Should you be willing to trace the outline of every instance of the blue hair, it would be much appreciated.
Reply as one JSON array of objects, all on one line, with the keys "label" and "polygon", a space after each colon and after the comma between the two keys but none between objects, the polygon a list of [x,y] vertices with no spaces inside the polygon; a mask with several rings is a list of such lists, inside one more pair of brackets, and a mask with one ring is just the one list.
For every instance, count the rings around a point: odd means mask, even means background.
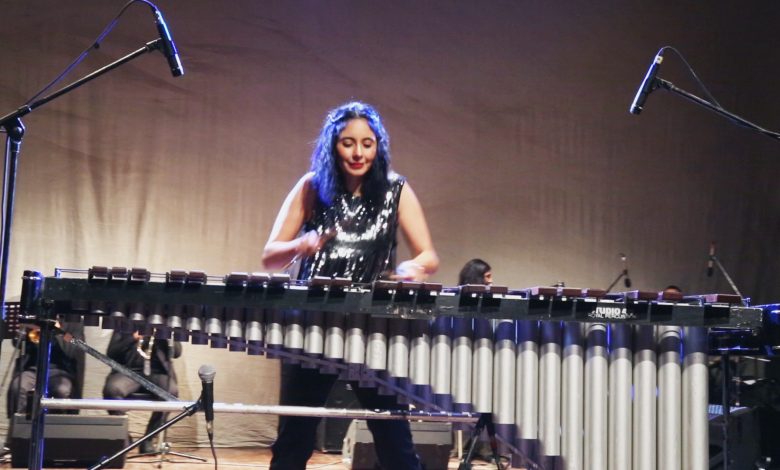
[{"label": "blue hair", "polygon": [[339,167],[336,146],[340,134],[351,119],[364,118],[377,138],[377,151],[375,159],[365,178],[362,186],[363,196],[373,203],[381,201],[389,185],[388,180],[390,164],[389,138],[379,114],[373,106],[357,101],[352,101],[344,104],[330,111],[325,119],[320,133],[316,141],[311,158],[311,170],[314,174],[311,182],[321,202],[329,207],[345,189]]}]

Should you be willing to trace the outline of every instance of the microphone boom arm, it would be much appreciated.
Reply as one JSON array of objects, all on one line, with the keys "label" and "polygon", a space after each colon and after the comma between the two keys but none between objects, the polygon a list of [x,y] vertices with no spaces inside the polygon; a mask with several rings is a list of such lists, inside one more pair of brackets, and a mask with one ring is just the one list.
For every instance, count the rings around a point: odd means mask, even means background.
[{"label": "microphone boom arm", "polygon": [[732,289],[742,300],[743,304],[747,306],[747,301],[738,288],[716,255],[711,255],[710,258],[715,264],[720,272],[722,273]]},{"label": "microphone boom arm", "polygon": [[2,256],[0,256],[0,310],[0,334],[4,335],[5,323],[5,307],[7,276],[11,231],[13,216],[16,171],[23,138],[25,130],[21,118],[41,106],[118,67],[146,53],[161,49],[162,45],[162,38],[147,43],[141,48],[81,78],[46,96],[31,103],[23,105],[16,110],[0,118],[0,128],[5,129],[7,137],[4,159],[6,163],[4,170],[3,200],[4,204],[1,224],[3,228],[1,236]]},{"label": "microphone boom arm", "polygon": [[15,111],[7,115],[0,118],[0,127],[5,127],[7,123],[27,115],[35,109],[49,102],[118,67],[142,55],[162,48],[162,39],[158,38],[145,44],[144,46],[133,52],[91,73],[52,93],[29,104],[23,105]]},{"label": "microphone boom arm", "polygon": [[627,276],[627,273],[625,269],[621,270],[619,274],[615,279],[606,289],[606,293],[609,293],[614,286],[624,277]]},{"label": "microphone boom arm", "polygon": [[768,130],[761,127],[706,100],[700,97],[681,89],[670,82],[659,77],[656,77],[650,90],[661,88],[678,95],[726,118],[739,125],[758,132],[774,139],[780,140],[780,133]]}]

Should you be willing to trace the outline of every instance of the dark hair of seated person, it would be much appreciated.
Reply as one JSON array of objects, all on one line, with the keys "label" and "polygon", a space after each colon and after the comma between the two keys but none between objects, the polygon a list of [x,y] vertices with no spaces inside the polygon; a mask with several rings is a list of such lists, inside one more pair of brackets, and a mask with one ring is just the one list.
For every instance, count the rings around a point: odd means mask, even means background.
[{"label": "dark hair of seated person", "polygon": [[484,284],[488,282],[485,275],[491,273],[492,268],[488,263],[483,260],[478,258],[474,258],[465,263],[459,274],[458,283],[460,285],[473,284]]}]

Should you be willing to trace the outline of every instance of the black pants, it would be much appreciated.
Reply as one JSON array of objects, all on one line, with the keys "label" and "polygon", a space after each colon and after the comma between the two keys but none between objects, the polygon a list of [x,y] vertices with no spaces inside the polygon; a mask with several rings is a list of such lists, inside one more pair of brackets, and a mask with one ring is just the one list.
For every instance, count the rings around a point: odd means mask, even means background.
[{"label": "black pants", "polygon": [[[281,416],[279,422],[279,435],[272,447],[273,455],[270,469],[275,470],[305,470],[308,459],[312,456],[315,443],[316,431],[320,418],[289,416]],[[367,424],[373,435],[377,459],[384,470],[417,470],[421,468],[419,459],[414,451],[411,432],[407,421],[384,420],[368,420]],[[296,365],[282,364],[280,400],[281,405],[316,406],[323,406],[337,378],[335,375],[322,374],[317,370],[303,369]],[[352,386],[362,407],[370,409],[400,409],[395,397],[378,395],[373,389],[361,389],[354,385]]]},{"label": "black pants", "polygon": [[[36,369],[32,368],[24,371],[14,377],[9,386],[7,397],[7,417],[11,418],[15,412],[25,412],[27,407],[28,393],[35,389],[36,379]],[[55,368],[50,368],[49,372],[48,389],[50,398],[72,398],[74,390],[74,379],[71,373]]]},{"label": "black pants", "polygon": [[[107,377],[103,391],[103,395],[105,399],[124,399],[131,394],[142,390],[142,386],[137,382],[121,373],[113,372]],[[145,377],[149,381],[166,390],[174,396],[178,396],[178,389],[176,380],[168,375],[163,373],[154,373]],[[162,425],[165,419],[165,414],[161,412],[154,412],[151,416],[146,429],[146,434]],[[109,411],[109,414],[116,415],[123,415],[124,411]]]}]

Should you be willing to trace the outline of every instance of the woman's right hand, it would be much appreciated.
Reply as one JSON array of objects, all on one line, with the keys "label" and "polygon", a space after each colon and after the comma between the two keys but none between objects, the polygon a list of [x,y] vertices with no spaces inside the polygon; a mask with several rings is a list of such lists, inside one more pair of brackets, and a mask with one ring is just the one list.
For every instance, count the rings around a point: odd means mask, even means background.
[{"label": "woman's right hand", "polygon": [[307,232],[298,239],[298,245],[296,251],[298,257],[307,257],[313,255],[318,251],[330,240],[335,237],[336,233],[333,229],[326,230],[321,236],[317,231],[313,230]]},{"label": "woman's right hand", "polygon": [[296,250],[296,255],[300,257],[307,257],[312,255],[318,251],[322,246],[321,238],[317,232],[312,230],[302,235],[298,240],[298,244]]}]

